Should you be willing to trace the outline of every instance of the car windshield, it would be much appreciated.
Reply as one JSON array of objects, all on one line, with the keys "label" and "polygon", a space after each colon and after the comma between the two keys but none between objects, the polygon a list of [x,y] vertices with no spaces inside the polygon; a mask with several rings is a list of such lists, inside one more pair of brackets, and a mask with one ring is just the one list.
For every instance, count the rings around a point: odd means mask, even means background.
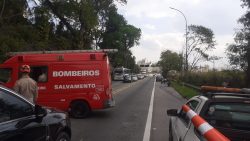
[{"label": "car windshield", "polygon": [[125,69],[124,72],[125,74],[129,74],[130,72],[130,70],[129,69]]},{"label": "car windshield", "polygon": [[122,74],[123,73],[122,69],[117,69],[113,72],[116,74]]},{"label": "car windshield", "polygon": [[205,117],[210,123],[212,126],[219,127],[229,128],[245,130],[250,130],[250,104],[246,103],[215,103],[211,104],[206,112]]}]

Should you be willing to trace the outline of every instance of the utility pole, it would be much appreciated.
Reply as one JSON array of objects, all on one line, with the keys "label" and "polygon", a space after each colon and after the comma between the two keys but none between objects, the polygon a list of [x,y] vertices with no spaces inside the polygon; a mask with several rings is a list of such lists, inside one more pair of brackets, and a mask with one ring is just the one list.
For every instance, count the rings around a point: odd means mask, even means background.
[{"label": "utility pole", "polygon": [[171,9],[179,12],[180,13],[181,13],[185,20],[185,63],[183,63],[183,68],[181,69],[185,69],[183,70],[188,71],[188,57],[187,53],[188,49],[188,44],[187,33],[188,35],[187,26],[187,21],[186,17],[183,12],[175,8],[171,7],[168,7]]}]

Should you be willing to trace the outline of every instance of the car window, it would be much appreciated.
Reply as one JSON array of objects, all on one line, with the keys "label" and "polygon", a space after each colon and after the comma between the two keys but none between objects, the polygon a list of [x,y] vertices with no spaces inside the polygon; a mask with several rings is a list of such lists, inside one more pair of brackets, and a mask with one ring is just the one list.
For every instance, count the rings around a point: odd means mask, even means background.
[{"label": "car window", "polygon": [[190,102],[186,103],[187,107],[188,105],[194,112],[197,106],[198,106],[199,102],[195,100],[191,100],[193,101],[188,101]]},{"label": "car window", "polygon": [[25,101],[18,97],[13,95],[9,92],[4,90],[0,90],[0,123],[3,122],[15,119],[20,118],[31,115],[33,114],[33,110],[32,105],[31,105]]},{"label": "car window", "polygon": [[36,81],[41,83],[46,82],[47,82],[48,74],[48,67],[46,66],[31,66],[31,70],[30,77]]},{"label": "car window", "polygon": [[228,128],[244,130],[250,130],[250,104],[244,103],[212,103],[206,111],[204,119],[205,118],[212,126],[219,127]]},{"label": "car window", "polygon": [[[187,116],[186,112],[185,112],[181,109],[179,113],[180,116],[179,116],[182,121],[187,125],[188,125],[190,121],[188,117]],[[185,104],[191,108],[191,109],[195,111],[195,110],[199,103],[199,101],[193,100],[190,101]]]}]

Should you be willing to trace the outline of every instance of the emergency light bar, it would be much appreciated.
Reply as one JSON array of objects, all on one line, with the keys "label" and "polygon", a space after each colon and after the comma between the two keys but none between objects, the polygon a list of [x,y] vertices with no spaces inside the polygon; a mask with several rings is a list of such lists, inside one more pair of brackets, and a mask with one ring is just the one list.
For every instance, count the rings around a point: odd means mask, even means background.
[{"label": "emergency light bar", "polygon": [[241,89],[239,88],[229,88],[223,87],[209,86],[201,86],[201,91],[204,92],[217,92],[232,93],[246,93],[250,94],[250,89],[246,88]]},{"label": "emergency light bar", "polygon": [[38,51],[22,52],[10,52],[6,54],[9,56],[21,55],[30,54],[55,54],[70,53],[95,53],[99,52],[112,53],[118,52],[118,49],[101,49],[99,50],[67,50],[51,51]]},{"label": "emergency light bar", "polygon": [[208,92],[210,93],[201,94],[201,95],[205,95],[204,96],[212,98],[214,96],[232,96],[243,97],[250,98],[250,94],[246,93],[212,93]]}]

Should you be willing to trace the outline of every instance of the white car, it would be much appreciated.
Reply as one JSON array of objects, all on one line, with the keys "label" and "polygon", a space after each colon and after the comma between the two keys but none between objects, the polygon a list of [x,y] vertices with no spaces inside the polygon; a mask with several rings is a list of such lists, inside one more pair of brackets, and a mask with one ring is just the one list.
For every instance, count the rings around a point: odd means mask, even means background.
[{"label": "white car", "polygon": [[143,79],[144,77],[145,76],[141,74],[137,74],[138,79]]},{"label": "white car", "polygon": [[132,77],[131,75],[132,79],[131,77],[132,81],[137,81],[138,79],[137,75],[133,74],[132,73]]},{"label": "white car", "polygon": [[[203,118],[212,126],[232,141],[250,141],[250,94],[232,93],[227,93],[223,92],[217,93],[213,93],[204,93],[203,95],[195,96],[187,101],[186,105],[188,105],[192,110]],[[198,130],[194,128],[194,126],[187,116],[185,112],[181,109],[177,110],[178,109],[171,109],[167,111],[167,112],[170,117],[169,128],[169,141],[206,141]]]}]

